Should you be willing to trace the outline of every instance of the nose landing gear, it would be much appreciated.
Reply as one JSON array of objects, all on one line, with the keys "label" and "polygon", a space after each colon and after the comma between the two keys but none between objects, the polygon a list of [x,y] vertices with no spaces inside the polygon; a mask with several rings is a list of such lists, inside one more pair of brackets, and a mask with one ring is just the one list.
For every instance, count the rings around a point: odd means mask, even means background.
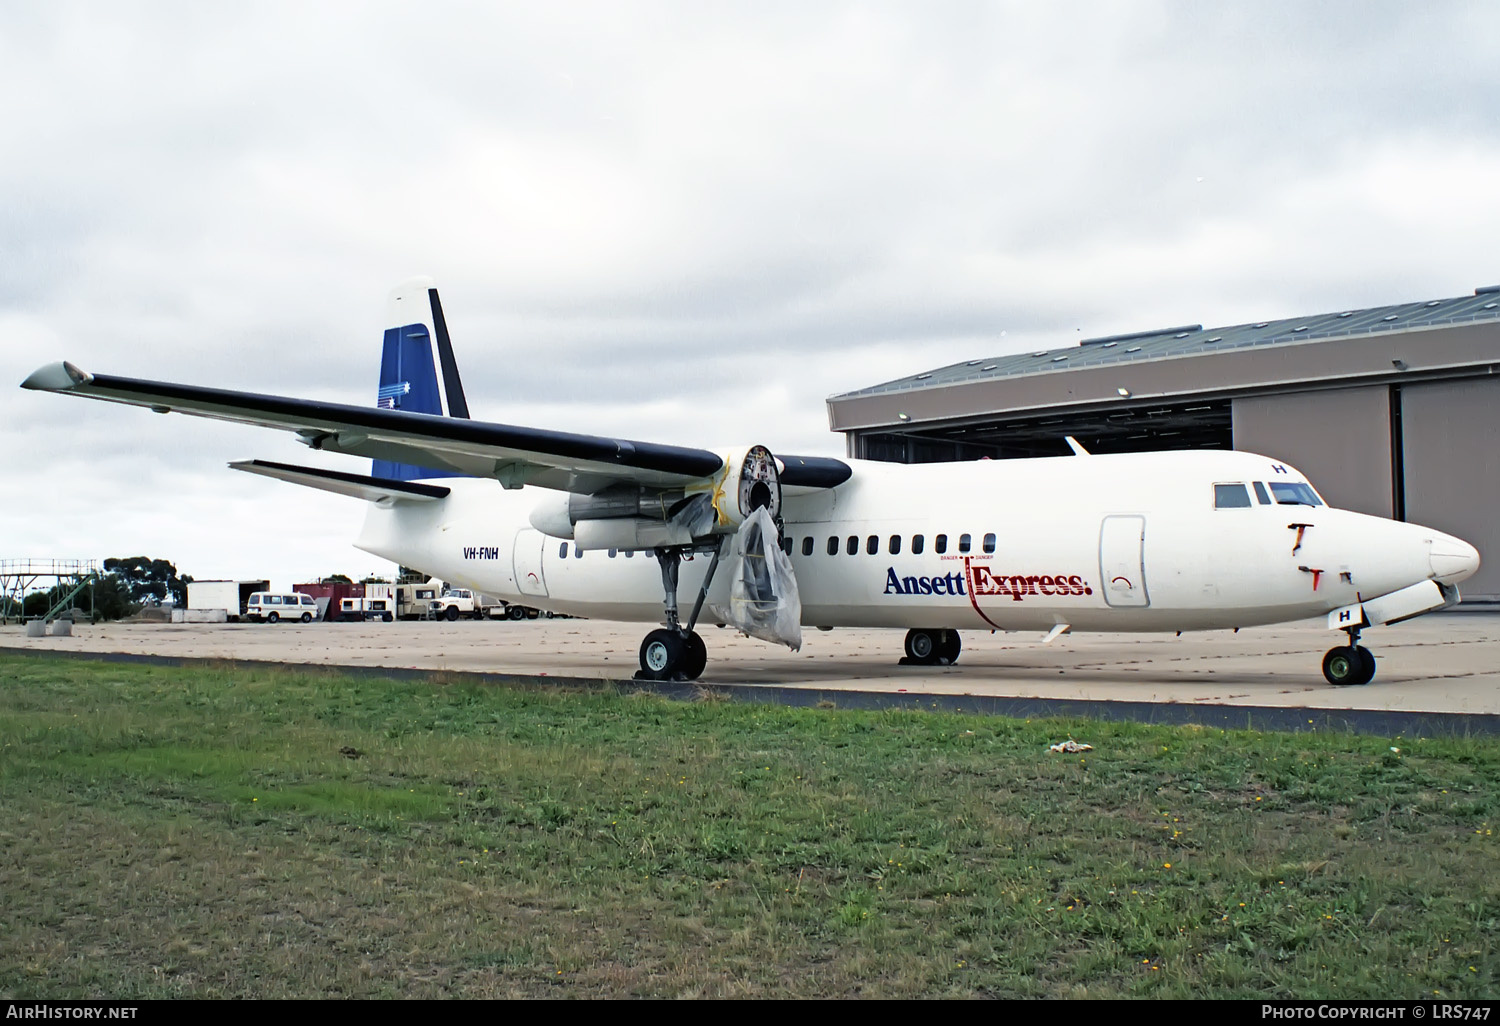
[{"label": "nose landing gear", "polygon": [[1374,677],[1376,670],[1376,659],[1369,650],[1358,644],[1359,627],[1346,628],[1351,643],[1347,646],[1337,646],[1329,650],[1323,658],[1322,667],[1325,678],[1330,684],[1337,686],[1358,686],[1368,684]]}]

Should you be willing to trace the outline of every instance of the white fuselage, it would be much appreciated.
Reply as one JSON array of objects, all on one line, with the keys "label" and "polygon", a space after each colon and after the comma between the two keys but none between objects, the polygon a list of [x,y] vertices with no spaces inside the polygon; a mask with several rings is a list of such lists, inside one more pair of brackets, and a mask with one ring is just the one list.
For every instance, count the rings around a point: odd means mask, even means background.
[{"label": "white fuselage", "polygon": [[[1191,451],[914,465],[848,460],[854,474],[838,488],[785,493],[783,516],[806,626],[1042,630],[1064,623],[1076,630],[1153,631],[1239,627],[1312,617],[1431,579],[1446,583],[1469,574],[1441,562],[1434,550],[1474,552],[1470,546],[1430,529],[1329,507],[1275,503],[1216,509],[1215,484],[1294,483],[1306,478],[1279,460],[1242,452]],[[543,492],[502,489],[494,480],[442,479],[452,492],[443,500],[371,508],[357,545],[366,551],[517,603],[578,616],[657,623],[663,617],[661,572],[651,555],[585,551],[533,529],[528,518]],[[679,597],[685,615],[696,597],[710,560],[701,556],[682,564]],[[729,574],[719,573],[709,593],[708,606],[726,603]]]}]

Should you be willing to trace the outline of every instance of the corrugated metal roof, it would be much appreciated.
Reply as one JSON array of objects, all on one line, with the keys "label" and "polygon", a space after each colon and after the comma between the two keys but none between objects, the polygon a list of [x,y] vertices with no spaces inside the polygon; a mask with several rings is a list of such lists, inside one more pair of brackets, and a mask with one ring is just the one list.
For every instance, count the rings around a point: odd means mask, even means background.
[{"label": "corrugated metal roof", "polygon": [[1358,310],[1351,310],[1206,329],[1192,325],[1089,339],[1070,347],[970,360],[831,397],[837,399],[947,386],[976,380],[1008,378],[1134,361],[1188,357],[1253,346],[1268,346],[1392,331],[1500,320],[1500,294],[1494,286],[1478,289],[1474,295]]}]

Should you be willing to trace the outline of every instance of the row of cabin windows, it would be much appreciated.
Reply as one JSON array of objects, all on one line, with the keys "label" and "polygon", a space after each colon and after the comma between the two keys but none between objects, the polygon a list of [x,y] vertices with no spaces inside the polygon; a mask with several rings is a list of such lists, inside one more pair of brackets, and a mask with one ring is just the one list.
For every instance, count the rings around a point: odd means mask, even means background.
[{"label": "row of cabin windows", "polygon": [[[849,556],[860,554],[861,538],[855,534],[842,539],[838,535],[827,538],[826,551],[829,556],[838,555],[841,548]],[[880,555],[882,545],[880,536],[871,534],[862,541],[866,555]],[[885,551],[890,555],[900,555],[904,546],[902,535],[893,534],[885,541]],[[921,555],[926,550],[926,540],[924,534],[911,535],[909,550],[912,555]],[[932,538],[932,551],[937,554],[947,553],[949,546],[949,535],[939,534]],[[985,554],[995,553],[997,537],[994,533],[987,533],[982,537],[981,548]],[[956,551],[965,554],[972,551],[972,536],[966,533],[958,536]],[[803,537],[800,550],[804,556],[812,555],[815,547],[815,538]]]},{"label": "row of cabin windows", "polygon": [[[861,547],[861,536],[850,535],[846,538],[831,536],[827,538],[826,551],[829,556],[837,556],[841,549],[851,556],[859,554]],[[871,556],[881,553],[881,536],[871,534],[862,540],[864,551]],[[885,541],[885,550],[890,555],[900,555],[903,548],[903,536],[893,534]],[[948,551],[950,537],[946,534],[938,534],[932,538],[933,553],[943,554]],[[910,554],[921,555],[926,549],[926,537],[915,533],[910,540]],[[986,533],[981,540],[981,552],[992,555],[996,550],[997,536],[993,533]],[[972,551],[972,536],[966,533],[958,536],[956,551],[965,554]],[[815,537],[807,536],[801,539],[800,551],[803,556],[812,556],[816,545]],[[788,537],[781,540],[781,546],[787,555],[792,555],[796,546],[793,538]],[[561,542],[558,557],[567,559],[569,547],[568,542]],[[572,547],[574,558],[582,558],[582,551],[575,543]],[[608,557],[615,558],[618,550],[609,548]],[[634,556],[634,551],[628,550],[622,554],[627,558]]]},{"label": "row of cabin windows", "polygon": [[[1308,484],[1301,482],[1251,482],[1258,505],[1301,505],[1318,506],[1323,505],[1322,501]],[[1251,507],[1250,491],[1244,483],[1222,483],[1214,485],[1214,505],[1216,509]]]}]

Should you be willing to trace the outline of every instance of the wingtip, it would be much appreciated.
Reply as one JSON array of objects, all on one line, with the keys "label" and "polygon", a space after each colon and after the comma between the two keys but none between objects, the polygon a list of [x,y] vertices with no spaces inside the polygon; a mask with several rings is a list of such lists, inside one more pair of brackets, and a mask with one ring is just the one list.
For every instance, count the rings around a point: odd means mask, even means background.
[{"label": "wingtip", "polygon": [[88,383],[92,380],[92,376],[66,360],[38,368],[22,382],[20,387],[31,390],[66,391]]}]

